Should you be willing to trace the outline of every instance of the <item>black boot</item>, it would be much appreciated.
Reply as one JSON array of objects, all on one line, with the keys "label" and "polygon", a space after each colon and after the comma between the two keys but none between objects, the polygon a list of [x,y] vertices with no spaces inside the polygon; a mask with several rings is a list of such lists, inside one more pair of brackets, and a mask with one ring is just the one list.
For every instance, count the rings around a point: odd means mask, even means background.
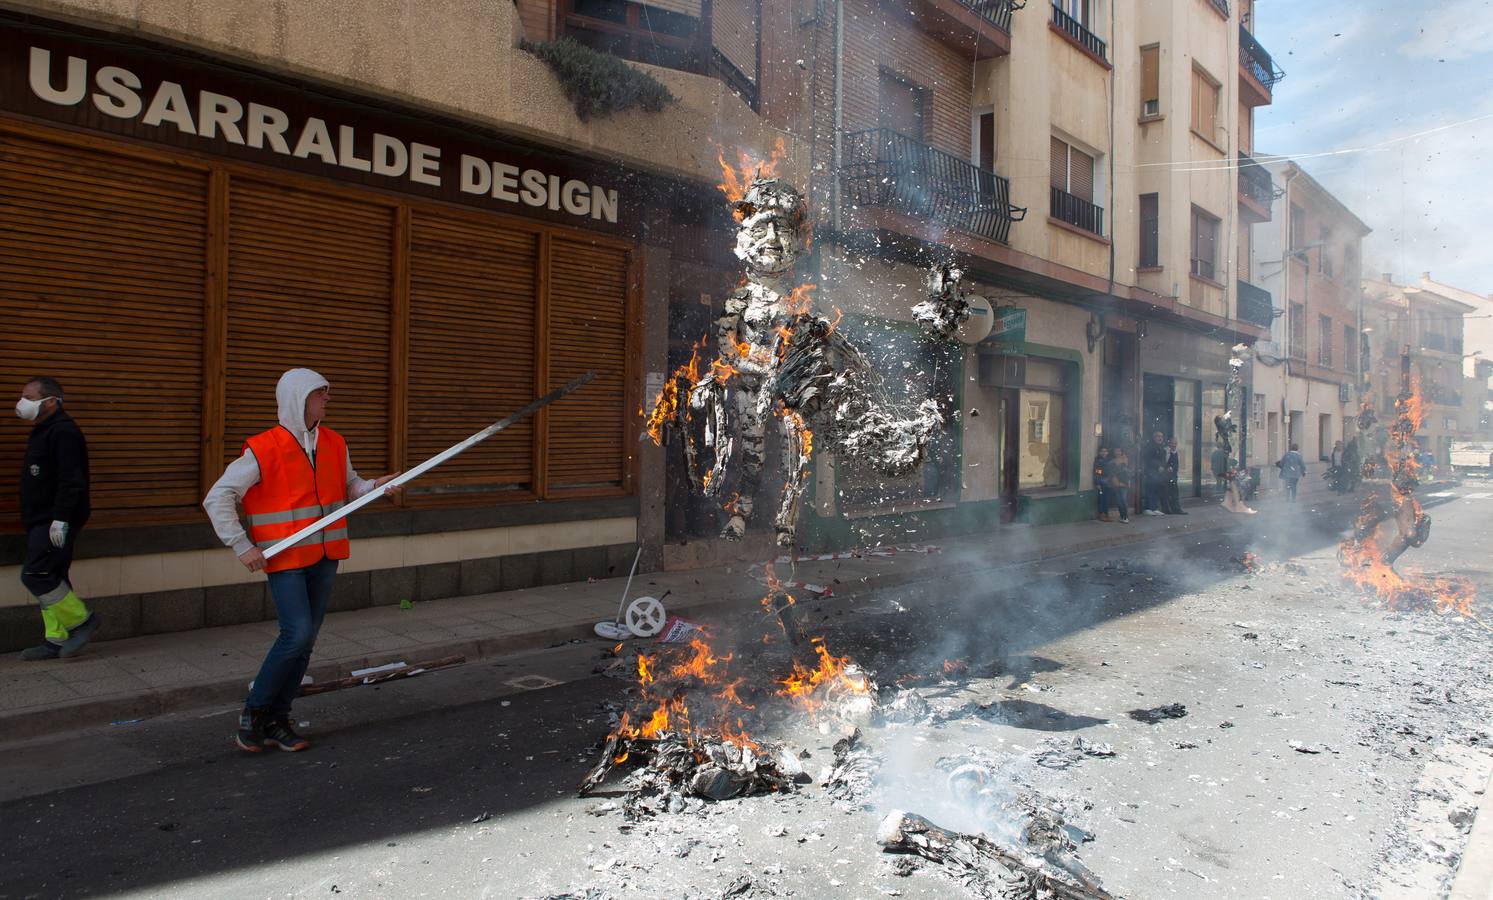
[{"label": "black boot", "polygon": [[243,750],[253,753],[262,753],[265,748],[265,730],[267,715],[262,711],[245,708],[241,713],[235,742]]}]

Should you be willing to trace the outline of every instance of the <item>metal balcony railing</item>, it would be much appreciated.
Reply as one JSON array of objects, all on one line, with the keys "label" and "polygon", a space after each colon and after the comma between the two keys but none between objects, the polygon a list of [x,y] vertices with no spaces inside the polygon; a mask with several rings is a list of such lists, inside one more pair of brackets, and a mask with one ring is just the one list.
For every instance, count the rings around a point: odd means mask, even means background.
[{"label": "metal balcony railing", "polygon": [[1009,34],[1011,30],[1011,23],[1013,10],[1024,7],[1024,0],[958,0],[961,4],[983,17],[986,21]]},{"label": "metal balcony railing", "polygon": [[1269,291],[1242,280],[1237,280],[1237,319],[1266,328],[1271,326],[1274,316],[1272,297]]},{"label": "metal balcony railing", "polygon": [[1056,5],[1053,5],[1053,22],[1055,26],[1077,41],[1086,49],[1102,60],[1107,61],[1107,47],[1105,42],[1087,29],[1084,25]]},{"label": "metal balcony railing", "polygon": [[1230,15],[1228,0],[1210,0],[1211,4],[1226,18]]},{"label": "metal balcony railing", "polygon": [[954,155],[930,147],[891,129],[881,128],[848,133],[845,137],[841,175],[846,202],[856,206],[892,209],[937,220],[947,226],[1004,243],[1008,241],[1011,223],[1023,220],[1026,210],[1011,205],[1008,180]]},{"label": "metal balcony railing", "polygon": [[1270,171],[1249,156],[1240,152],[1238,156],[1239,178],[1239,189],[1240,193],[1269,210],[1274,200],[1274,187]]},{"label": "metal balcony railing", "polygon": [[1050,187],[1050,213],[1054,218],[1102,237],[1104,233],[1104,208],[1054,187]]},{"label": "metal balcony railing", "polygon": [[1248,30],[1241,23],[1240,30],[1240,64],[1268,89],[1273,88],[1286,74],[1277,66],[1271,57]]}]

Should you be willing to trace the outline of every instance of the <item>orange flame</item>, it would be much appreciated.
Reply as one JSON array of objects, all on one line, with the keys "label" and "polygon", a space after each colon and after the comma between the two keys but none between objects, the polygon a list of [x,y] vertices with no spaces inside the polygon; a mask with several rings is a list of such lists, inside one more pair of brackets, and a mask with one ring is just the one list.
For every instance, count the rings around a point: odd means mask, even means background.
[{"label": "orange flame", "polygon": [[[754,157],[742,149],[737,151],[738,167],[734,167],[726,160],[724,147],[718,146],[718,162],[722,171],[723,181],[716,186],[730,202],[735,203],[743,198],[753,180],[776,178],[778,165],[786,155],[785,140],[780,136],[776,141],[769,158],[765,160]],[[735,215],[739,221],[742,217],[739,212]]]},{"label": "orange flame", "polygon": [[778,693],[794,700],[811,713],[817,711],[827,698],[839,693],[860,694],[870,693],[867,678],[846,672],[850,661],[848,657],[835,657],[827,649],[822,638],[812,638],[812,644],[819,661],[817,667],[811,670],[799,662],[795,661],[792,674],[778,682],[784,686]]},{"label": "orange flame", "polygon": [[814,283],[809,283],[798,286],[791,291],[786,301],[786,308],[791,315],[809,314],[812,310],[813,302],[811,295],[817,289],[818,285]]},{"label": "orange flame", "polygon": [[681,380],[692,386],[700,380],[699,363],[699,353],[707,338],[703,337],[694,345],[689,361],[677,368],[665,382],[656,398],[652,409],[647,416],[645,424],[647,433],[656,446],[662,446],[664,441],[664,428],[676,418],[680,409],[681,391]]},{"label": "orange flame", "polygon": [[640,683],[644,685],[650,684],[654,679],[651,667],[651,660],[646,654],[639,654],[637,661],[637,667]]}]

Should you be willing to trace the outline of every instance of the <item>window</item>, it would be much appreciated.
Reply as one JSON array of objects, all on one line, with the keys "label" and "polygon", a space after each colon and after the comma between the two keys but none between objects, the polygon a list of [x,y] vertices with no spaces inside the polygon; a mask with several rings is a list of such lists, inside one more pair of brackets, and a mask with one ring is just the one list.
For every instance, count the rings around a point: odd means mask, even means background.
[{"label": "window", "polygon": [[1354,327],[1345,324],[1342,328],[1344,355],[1344,369],[1351,373],[1357,371],[1358,339]]},{"label": "window", "polygon": [[1159,75],[1159,44],[1140,48],[1141,62],[1141,115],[1144,118],[1160,116],[1159,100],[1160,96]]},{"label": "window", "polygon": [[1266,399],[1264,394],[1256,393],[1252,395],[1251,414],[1251,427],[1256,434],[1263,434],[1266,426]]},{"label": "window", "polygon": [[976,114],[974,124],[974,162],[982,170],[993,172],[995,168],[995,115],[993,111],[987,111]]},{"label": "window", "polygon": [[1318,249],[1318,272],[1329,278],[1334,277],[1333,261],[1330,253],[1331,241],[1331,231],[1323,225],[1319,230],[1319,241],[1321,245]]},{"label": "window", "polygon": [[1289,227],[1289,250],[1297,250],[1304,246],[1305,223],[1304,212],[1299,206],[1293,203],[1290,207],[1288,229]]},{"label": "window", "polygon": [[1191,128],[1209,142],[1216,142],[1218,131],[1218,114],[1220,90],[1219,84],[1201,69],[1194,68],[1192,87],[1192,107]]},{"label": "window", "polygon": [[1140,250],[1139,265],[1142,269],[1159,267],[1159,195],[1155,193],[1141,195],[1139,199],[1140,239]]},{"label": "window", "polygon": [[887,128],[920,142],[924,140],[924,124],[925,90],[893,72],[883,70],[880,75],[880,96],[879,125],[883,128]]},{"label": "window", "polygon": [[668,0],[664,2],[639,3],[628,0],[561,0],[563,34],[598,51],[665,67],[695,71],[703,68],[698,51],[701,23],[701,0]]},{"label": "window", "polygon": [[1103,210],[1094,203],[1094,179],[1095,157],[1055,136],[1050,140],[1050,177],[1052,192],[1051,215],[1055,218],[1099,235],[1103,234]]},{"label": "window", "polygon": [[1053,0],[1053,5],[1062,11],[1081,25],[1085,27],[1090,27],[1092,9],[1090,0]]},{"label": "window", "polygon": [[1019,389],[1019,401],[1023,419],[1018,450],[1018,484],[1020,489],[1063,487],[1066,483],[1067,430],[1065,426],[1066,394],[1070,380],[1068,366],[1056,361],[1028,358],[1025,363],[1024,385]]},{"label": "window", "polygon": [[1330,368],[1333,364],[1333,335],[1334,325],[1332,319],[1328,316],[1319,316],[1319,352],[1318,364]]},{"label": "window", "polygon": [[1306,356],[1306,338],[1305,307],[1303,303],[1290,302],[1289,307],[1288,321],[1289,335],[1289,352],[1292,357],[1304,360]]},{"label": "window", "polygon": [[1216,280],[1216,261],[1219,225],[1219,219],[1196,207],[1192,208],[1191,274],[1210,280]]}]

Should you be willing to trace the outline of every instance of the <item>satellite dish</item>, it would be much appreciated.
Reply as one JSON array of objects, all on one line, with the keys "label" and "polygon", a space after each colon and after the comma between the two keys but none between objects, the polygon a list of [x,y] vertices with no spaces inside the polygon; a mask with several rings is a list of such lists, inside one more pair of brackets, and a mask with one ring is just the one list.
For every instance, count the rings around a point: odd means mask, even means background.
[{"label": "satellite dish", "polygon": [[977,295],[966,297],[970,307],[970,315],[954,334],[960,342],[967,345],[976,345],[989,336],[993,328],[994,316],[992,305],[988,299]]}]

